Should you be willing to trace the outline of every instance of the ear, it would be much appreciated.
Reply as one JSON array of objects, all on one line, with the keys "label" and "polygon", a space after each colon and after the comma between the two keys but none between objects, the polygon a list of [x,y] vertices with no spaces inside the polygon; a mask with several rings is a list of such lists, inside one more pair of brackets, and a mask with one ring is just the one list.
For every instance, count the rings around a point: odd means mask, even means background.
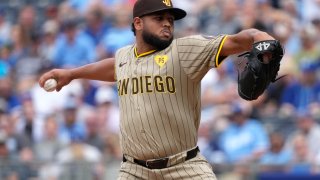
[{"label": "ear", "polygon": [[143,28],[143,22],[141,18],[137,17],[135,17],[133,21],[134,26],[137,31],[144,29]]}]

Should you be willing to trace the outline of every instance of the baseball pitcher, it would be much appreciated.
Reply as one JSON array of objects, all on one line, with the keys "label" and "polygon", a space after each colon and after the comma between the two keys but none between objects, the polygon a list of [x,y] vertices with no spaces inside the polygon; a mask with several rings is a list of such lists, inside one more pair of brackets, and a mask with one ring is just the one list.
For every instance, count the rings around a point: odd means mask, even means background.
[{"label": "baseball pitcher", "polygon": [[[57,91],[74,79],[87,79],[117,82],[120,108],[120,135],[123,158],[118,179],[215,179],[214,170],[201,154],[197,146],[197,134],[200,121],[200,82],[209,69],[218,67],[227,56],[252,50],[253,44],[265,41],[271,45],[260,50],[257,58],[260,64],[267,65],[276,58],[270,48],[274,49],[278,48],[272,42],[276,40],[268,34],[254,29],[245,30],[233,35],[222,35],[208,36],[196,35],[174,39],[174,21],[184,18],[187,14],[184,10],[173,7],[171,0],[138,0],[134,6],[133,13],[132,30],[136,37],[136,43],[118,50],[114,58],[107,59],[73,69],[54,69],[44,74],[40,78],[39,83],[42,88],[47,80],[52,78],[58,81],[56,88]],[[248,77],[245,85],[248,89],[258,83],[251,78],[253,73],[242,74],[242,79]],[[241,91],[241,95],[253,93],[247,90]],[[251,100],[249,96],[245,99]]]}]

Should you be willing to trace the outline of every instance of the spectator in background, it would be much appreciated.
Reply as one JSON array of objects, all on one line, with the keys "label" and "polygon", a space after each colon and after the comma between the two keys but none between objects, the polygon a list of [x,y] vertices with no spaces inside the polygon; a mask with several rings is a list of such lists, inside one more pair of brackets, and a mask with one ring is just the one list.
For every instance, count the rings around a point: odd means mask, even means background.
[{"label": "spectator in background", "polygon": [[83,90],[82,97],[82,102],[90,106],[95,107],[96,105],[95,99],[95,95],[99,86],[98,84],[93,81],[87,80],[83,79],[85,80],[81,80],[80,83]]},{"label": "spectator in background", "polygon": [[102,157],[102,153],[96,147],[77,141],[73,141],[70,145],[59,151],[58,152],[55,159],[58,164],[60,169],[60,173],[58,179],[72,179],[83,180],[96,179],[103,178],[103,174],[102,176],[103,171],[99,171],[100,169],[103,158]]},{"label": "spectator in background", "polygon": [[281,108],[284,110],[292,112],[297,111],[297,112],[301,111],[305,111],[307,109],[311,107],[309,106],[313,104],[319,107],[320,107],[319,103],[320,101],[320,82],[316,75],[317,70],[318,66],[313,62],[306,61],[302,61],[300,66],[301,70],[301,73],[300,73],[298,78],[289,84],[284,89],[282,93],[281,100]]},{"label": "spectator in background", "polygon": [[15,130],[15,125],[16,121],[9,113],[5,113],[1,112],[2,110],[0,109],[0,131],[4,131],[2,132],[5,133],[6,137],[6,147],[12,159],[17,159],[20,151],[25,147],[26,147],[29,145],[26,137],[18,135]]},{"label": "spectator in background", "polygon": [[45,122],[42,128],[45,129],[43,139],[34,145],[36,159],[41,161],[42,162],[49,163],[53,161],[56,155],[56,153],[66,146],[65,145],[59,137],[58,132],[58,125],[57,120],[55,115],[49,115],[45,120]]},{"label": "spectator in background", "polygon": [[213,16],[212,16],[206,20],[207,22],[205,26],[205,32],[209,34],[213,32],[216,34],[231,34],[235,33],[235,32],[240,25],[239,16],[237,16],[238,11],[240,7],[236,0],[223,0],[225,1],[220,1],[221,5],[221,10],[219,7],[219,11]]},{"label": "spectator in background", "polygon": [[5,44],[7,44],[11,41],[10,37],[11,31],[11,23],[6,20],[6,17],[4,9],[1,8],[0,11],[0,44],[1,46]]},{"label": "spectator in background", "polygon": [[[120,10],[119,8],[119,10],[115,12],[113,19],[114,19],[114,23],[102,40],[102,45],[100,45],[104,48],[106,56],[107,57],[111,57],[115,55],[116,50],[127,45],[132,44],[135,40],[134,41],[134,36],[131,30],[130,21],[130,17],[129,10]],[[124,5],[123,8],[127,8]]]},{"label": "spectator in background", "polygon": [[105,137],[104,138],[105,142],[105,146],[103,154],[105,156],[106,160],[117,161],[121,161],[123,156],[122,157],[122,152],[120,146],[120,140],[118,134],[110,133],[108,135],[107,133]]},{"label": "spectator in background", "polygon": [[6,76],[1,78],[0,79],[0,98],[4,99],[7,103],[7,108],[9,112],[19,107],[21,103],[20,102],[19,98],[14,89],[14,81],[13,81],[11,76]]},{"label": "spectator in background", "polygon": [[[181,7],[187,8],[188,9],[184,9],[188,12],[189,15],[188,16],[192,14],[195,16],[196,16],[199,21],[199,27],[199,32],[205,34],[211,34],[214,32],[205,32],[205,29],[207,25],[212,23],[212,19],[213,21],[217,16],[217,15],[220,11],[219,9],[221,4],[216,1],[207,0],[197,1],[186,0],[182,1],[179,0],[179,3]],[[184,19],[183,21],[186,23],[188,23],[188,21]],[[183,7],[185,6],[190,6],[188,7]]]},{"label": "spectator in background", "polygon": [[33,103],[30,95],[28,94],[22,96],[22,104],[16,121],[17,121],[15,125],[16,131],[17,134],[25,139],[24,142],[28,147],[32,147],[34,143],[38,142],[43,138],[43,134],[45,130],[41,127],[43,127],[43,119],[40,119],[37,115],[35,111]]},{"label": "spectator in background", "polygon": [[[31,35],[31,38],[30,43],[28,49],[28,54],[18,59],[17,60],[13,69],[15,72],[15,79],[18,83],[22,81],[27,81],[28,79],[35,80],[38,73],[41,69],[43,67],[44,61],[40,56],[39,52],[40,46],[41,37],[39,33],[35,33]],[[31,83],[34,84],[34,83],[35,82]],[[30,89],[30,88],[31,87],[27,88]]]},{"label": "spectator in background", "polygon": [[214,121],[205,121],[200,123],[199,130],[198,135],[199,133],[198,141],[197,145],[202,153],[208,160],[209,163],[214,164],[222,164],[226,162],[226,158],[224,153],[219,149],[218,142],[219,135],[220,135],[228,125],[226,121],[228,120],[224,117],[226,115],[221,113],[220,117],[216,116]]},{"label": "spectator in background", "polygon": [[48,4],[50,5],[46,6],[45,11],[45,17],[43,17],[47,20],[45,21],[54,21],[58,22],[58,5],[56,4]]},{"label": "spectator in background", "polygon": [[231,64],[227,62],[223,62],[217,69],[210,70],[210,72],[203,78],[202,83],[202,107],[204,115],[206,115],[209,117],[203,117],[204,120],[210,117],[214,119],[214,115],[219,113],[219,110],[221,113],[221,107],[229,104],[239,98],[237,90],[237,83],[232,75],[229,70]]},{"label": "spectator in background", "polygon": [[[0,78],[4,77],[10,74],[10,70],[11,71],[9,63],[4,60],[0,59]],[[3,49],[0,50],[1,52]]]},{"label": "spectator in background", "polygon": [[270,134],[270,139],[269,137],[270,143],[270,147],[266,153],[262,156],[259,162],[262,166],[263,167],[262,171],[285,171],[286,169],[286,165],[291,161],[292,157],[292,151],[289,150],[284,148],[285,142],[285,137],[281,134],[277,132],[274,132]]},{"label": "spectator in background", "polygon": [[[320,16],[317,17],[312,20],[313,27],[314,26],[316,28],[317,32],[318,35],[320,32]],[[319,41],[320,39],[320,37],[317,37],[317,41]]]},{"label": "spectator in background", "polygon": [[182,37],[197,34],[195,33],[199,32],[200,26],[199,18],[194,15],[190,15],[186,17],[185,18],[187,19],[183,19],[180,24],[179,24],[177,28],[181,29],[175,34],[179,37]]},{"label": "spectator in background", "polygon": [[310,22],[314,18],[319,16],[320,8],[320,1],[316,0],[310,0],[308,1],[299,1],[300,11],[302,19],[302,23]]},{"label": "spectator in background", "polygon": [[[263,3],[263,2],[247,0],[245,0],[241,5],[241,16],[239,16],[240,21],[240,25],[239,26],[236,30],[236,32],[240,32],[241,30],[250,28],[254,28],[268,32],[268,30],[267,26],[264,21],[263,17],[263,13],[265,13],[265,8],[262,9],[260,6],[261,10],[262,11],[256,11],[257,8],[258,10],[260,4],[258,3]],[[269,13],[271,12],[266,12]]]},{"label": "spectator in background", "polygon": [[294,149],[295,145],[294,143],[298,136],[303,136],[304,142],[308,148],[307,147],[308,151],[307,153],[313,157],[309,157],[313,159],[316,155],[320,149],[320,144],[316,142],[318,142],[320,138],[320,126],[315,120],[313,116],[308,110],[309,109],[305,109],[305,111],[299,112],[296,115],[296,125],[297,129],[291,133],[287,140],[286,148],[290,149]]},{"label": "spectator in background", "polygon": [[27,5],[22,8],[19,12],[18,23],[14,26],[13,27],[11,37],[12,37],[13,51],[13,63],[15,67],[17,63],[20,59],[34,54],[34,50],[32,46],[36,36],[37,36],[39,27],[36,21],[36,13],[34,7],[30,5]]},{"label": "spectator in background", "polygon": [[96,117],[95,122],[99,128],[96,130],[103,140],[104,147],[103,152],[106,159],[111,160],[115,160],[119,161],[122,156],[120,148],[119,140],[119,136],[120,131],[119,124],[120,119],[119,114],[119,110],[117,104],[115,103],[116,99],[116,94],[111,86],[107,84],[102,84],[97,90],[95,96],[96,108],[97,106],[95,117]]},{"label": "spectator in background", "polygon": [[292,142],[293,144],[293,157],[289,164],[290,164],[289,171],[290,173],[299,174],[311,174],[315,169],[314,164],[315,166],[314,157],[310,152],[308,144],[306,137],[302,134],[295,136]]},{"label": "spectator in background", "polygon": [[62,137],[63,143],[70,143],[73,141],[77,141],[81,142],[85,140],[86,135],[87,131],[84,122],[78,117],[77,116],[78,107],[74,98],[75,97],[70,96],[67,100],[63,110],[63,116],[61,120],[60,119],[59,130],[59,135],[61,139]]},{"label": "spectator in background", "polygon": [[319,149],[315,159],[316,168],[315,172],[316,170],[316,173],[320,173],[320,149]]},{"label": "spectator in background", "polygon": [[[0,163],[1,169],[5,171],[5,177],[0,177],[0,179],[6,178],[11,179],[9,178],[18,179],[27,179],[36,177],[37,173],[35,167],[33,156],[32,146],[26,142],[26,137],[16,134],[14,130],[15,120],[10,118],[8,115],[1,117],[0,115],[0,134],[3,133],[5,134],[5,142],[0,138],[0,150],[0,154],[3,153],[4,157],[0,157],[1,159]],[[5,146],[5,149],[2,149],[1,146]],[[2,168],[5,167],[5,169]]]},{"label": "spectator in background", "polygon": [[72,18],[78,18],[83,16],[80,14],[79,13],[74,7],[72,7],[68,1],[64,1],[58,6],[57,21],[60,23],[62,23],[64,20]]},{"label": "spectator in background", "polygon": [[18,178],[16,173],[16,169],[14,167],[14,159],[11,155],[10,151],[7,146],[7,137],[6,133],[2,130],[0,130],[0,160],[1,158],[0,164],[1,168],[0,175],[0,179],[8,179],[12,178],[13,179]]},{"label": "spectator in background", "polygon": [[98,0],[100,4],[99,4],[100,6],[105,8],[105,12],[108,17],[112,17],[116,12],[120,10],[123,11],[128,11],[132,10],[133,6],[136,1],[137,0]]},{"label": "spectator in background", "polygon": [[114,12],[114,7],[116,7],[127,4],[129,0],[68,0],[67,2],[69,6],[77,11],[80,15],[84,16],[85,13],[88,12],[89,9],[95,6],[99,6],[104,8],[106,11],[110,11]]},{"label": "spectator in background", "polygon": [[[193,13],[194,13],[193,8],[195,8],[194,5],[195,7],[195,3],[199,3],[199,1],[197,0],[172,0],[172,2],[175,6],[185,10],[186,12],[190,14]],[[131,0],[134,1],[136,0]]]},{"label": "spectator in background", "polygon": [[2,44],[4,45],[0,46],[0,77],[3,77],[7,75],[12,75],[12,70],[14,67],[14,60],[12,56],[12,45],[8,44]]},{"label": "spectator in background", "polygon": [[98,89],[95,95],[95,100],[97,107],[98,123],[99,121],[100,127],[100,133],[105,134],[118,134],[120,130],[119,127],[119,123],[120,119],[119,114],[119,109],[115,102],[116,100],[116,95],[111,86],[107,85],[103,85],[98,88]]},{"label": "spectator in background", "polygon": [[[84,123],[85,121],[85,117],[89,114],[94,110],[95,106],[85,101],[88,96],[94,96],[94,93],[96,93],[96,88],[93,84],[92,87],[90,81],[86,80],[79,80],[72,84],[72,87],[70,88],[64,89],[67,90],[66,95],[66,101],[70,101],[70,100],[74,102],[76,106],[76,119]],[[91,97],[89,98],[93,98],[95,97]]]},{"label": "spectator in background", "polygon": [[38,28],[37,26],[36,17],[36,13],[34,7],[30,5],[28,7],[28,5],[23,7],[19,14],[18,24],[19,24],[29,38],[31,37],[30,35]]},{"label": "spectator in background", "polygon": [[5,99],[1,98],[0,99],[0,119],[3,115],[7,115],[8,114],[7,109],[7,101]]},{"label": "spectator in background", "polygon": [[104,138],[103,136],[109,132],[107,132],[101,133],[103,132],[99,131],[101,127],[100,127],[101,125],[98,120],[96,111],[92,111],[87,114],[85,118],[85,122],[87,131],[87,135],[85,139],[85,143],[86,143],[93,146],[97,148],[102,152],[103,152],[106,147],[105,146]]},{"label": "spectator in background", "polygon": [[107,21],[105,21],[105,16],[102,8],[100,7],[91,7],[93,8],[89,9],[85,16],[85,21],[86,25],[84,29],[84,32],[91,38],[94,43],[95,47],[96,46],[100,44],[103,37],[107,32],[110,27],[110,24],[107,24]]},{"label": "spectator in background", "polygon": [[301,48],[293,54],[293,60],[295,64],[296,68],[296,70],[295,74],[298,75],[299,67],[301,65],[305,64],[305,61],[317,61],[320,56],[320,50],[319,52],[320,47],[320,43],[317,39],[319,34],[318,33],[316,28],[313,24],[309,23],[305,25],[304,25],[299,32],[300,42],[301,40],[300,44]]},{"label": "spectator in background", "polygon": [[56,21],[52,20],[49,20],[45,22],[42,27],[42,33],[41,31],[42,36],[42,40],[40,46],[39,51],[41,58],[43,58],[44,61],[48,61],[48,63],[53,64],[54,56],[55,52],[56,42],[57,36],[59,32],[59,25]]},{"label": "spectator in background", "polygon": [[56,67],[76,67],[90,63],[96,61],[96,53],[94,44],[88,36],[81,32],[79,32],[78,26],[78,20],[71,18],[73,19],[66,19],[62,24],[63,34],[58,37],[56,45],[55,50],[53,62]]},{"label": "spectator in background", "polygon": [[75,9],[82,15],[84,15],[91,7],[98,6],[102,7],[109,11],[114,11],[114,9],[112,8],[127,4],[131,0],[69,0],[67,1],[70,6]]},{"label": "spectator in background", "polygon": [[[274,10],[272,15],[273,21],[271,25],[272,31],[275,36],[284,46],[285,52],[285,56],[289,56],[292,57],[292,55],[299,51],[301,47],[301,42],[300,36],[298,32],[298,27],[296,27],[296,19],[287,12],[285,11]],[[286,62],[289,63],[294,63],[292,62]],[[282,61],[283,63],[283,58]]]},{"label": "spectator in background", "polygon": [[19,25],[17,24],[12,27],[11,36],[12,43],[11,56],[11,60],[10,64],[14,67],[15,66],[17,61],[21,58],[28,55],[29,39],[30,38],[29,36],[24,29]]},{"label": "spectator in background", "polygon": [[261,158],[261,157],[269,147],[269,142],[267,134],[265,130],[262,125],[257,121],[249,118],[250,111],[242,105],[236,104],[231,107],[230,125],[222,132],[218,139],[218,143],[219,147],[226,157],[228,163],[244,163],[255,162]]},{"label": "spectator in background", "polygon": [[31,147],[25,147],[20,151],[19,156],[19,163],[17,163],[16,170],[17,171],[18,179],[33,179],[38,177],[38,173],[36,164],[34,162],[34,154]]},{"label": "spectator in background", "polygon": [[15,38],[13,42],[14,44],[14,48],[16,60],[17,61],[21,58],[28,56],[33,53],[32,48],[30,49],[35,34],[39,33],[38,32],[39,27],[37,27],[38,25],[36,21],[36,14],[35,10],[33,6],[24,6],[21,11],[19,11],[18,23],[14,28],[12,34],[13,32],[14,39]]},{"label": "spectator in background", "polygon": [[282,0],[280,3],[281,7],[281,11],[282,10],[288,13],[291,17],[295,19],[296,23],[299,23],[299,21],[301,17],[299,13],[300,13],[299,10],[300,10],[299,7],[299,2],[295,0],[288,0],[284,1]]},{"label": "spectator in background", "polygon": [[68,0],[67,2],[70,7],[74,9],[79,13],[82,15],[85,14],[86,11],[88,7],[90,7],[92,4],[97,2],[97,0]]},{"label": "spectator in background", "polygon": [[[209,70],[209,71],[201,81],[201,102],[202,100],[201,107],[201,124],[211,124],[215,129],[211,136],[218,136],[215,134],[220,132],[228,123],[228,119],[224,117],[229,113],[230,105],[231,103],[239,100],[237,89],[237,84],[230,70],[233,70],[233,61],[229,61],[221,64],[218,68]],[[209,146],[213,149],[211,150],[215,149],[216,143],[211,142]]]}]

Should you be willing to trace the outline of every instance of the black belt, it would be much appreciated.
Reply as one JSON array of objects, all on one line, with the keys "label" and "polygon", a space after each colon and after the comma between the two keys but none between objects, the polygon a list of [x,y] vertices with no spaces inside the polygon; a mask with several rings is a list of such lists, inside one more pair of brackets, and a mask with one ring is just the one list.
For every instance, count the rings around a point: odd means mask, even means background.
[{"label": "black belt", "polygon": [[[138,164],[145,167],[149,169],[161,169],[166,168],[168,167],[168,163],[169,159],[167,156],[166,158],[154,159],[156,160],[149,161],[134,159],[133,158],[134,163]],[[185,160],[186,161],[195,157],[199,151],[199,148],[197,147],[193,149],[188,151]],[[124,155],[123,157],[123,162],[126,162],[127,160]]]}]

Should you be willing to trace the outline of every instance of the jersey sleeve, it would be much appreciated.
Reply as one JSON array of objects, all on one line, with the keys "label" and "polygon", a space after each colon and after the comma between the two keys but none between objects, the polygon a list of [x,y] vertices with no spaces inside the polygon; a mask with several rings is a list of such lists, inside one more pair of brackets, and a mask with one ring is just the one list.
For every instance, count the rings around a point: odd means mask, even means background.
[{"label": "jersey sleeve", "polygon": [[220,52],[227,36],[227,35],[212,36],[194,35],[195,36],[190,36],[178,39],[177,39],[176,43],[178,56],[180,63],[185,72],[191,79],[200,81],[204,76],[210,68],[218,67],[225,57],[220,57]]},{"label": "jersey sleeve", "polygon": [[115,80],[119,79],[117,77],[118,67],[120,66],[118,66],[120,62],[118,61],[122,58],[128,55],[130,47],[131,49],[132,47],[132,45],[128,45],[128,46],[123,47],[119,49],[115,52],[115,64],[114,68],[115,72],[114,74],[114,78]]}]

